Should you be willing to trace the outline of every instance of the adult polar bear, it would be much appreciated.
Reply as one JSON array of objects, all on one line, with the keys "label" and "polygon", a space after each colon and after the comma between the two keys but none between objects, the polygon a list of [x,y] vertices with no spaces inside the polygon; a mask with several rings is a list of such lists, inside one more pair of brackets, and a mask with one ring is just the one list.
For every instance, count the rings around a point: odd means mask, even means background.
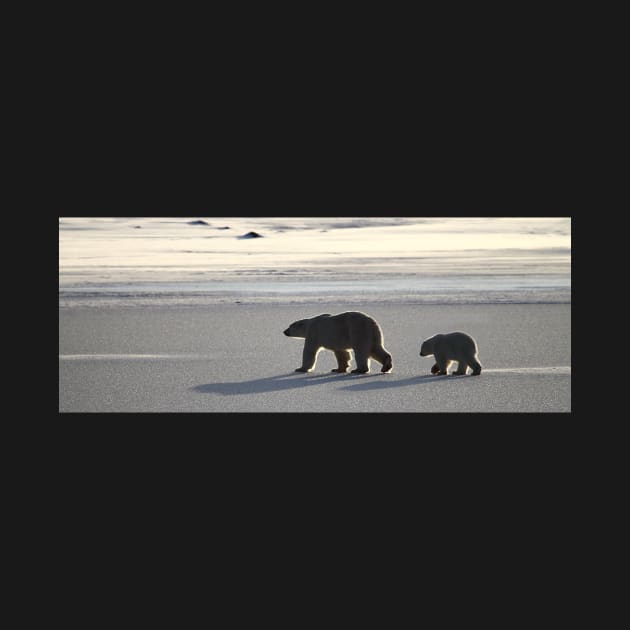
[{"label": "adult polar bear", "polygon": [[305,339],[302,364],[295,372],[310,372],[315,365],[318,352],[323,348],[333,350],[339,366],[331,372],[343,373],[347,371],[351,357],[350,350],[354,351],[356,366],[352,373],[369,373],[369,364],[371,357],[382,364],[381,372],[390,373],[393,367],[391,354],[384,348],[382,331],[378,323],[371,317],[361,312],[351,311],[335,315],[323,314],[294,322],[283,332],[287,336]]}]

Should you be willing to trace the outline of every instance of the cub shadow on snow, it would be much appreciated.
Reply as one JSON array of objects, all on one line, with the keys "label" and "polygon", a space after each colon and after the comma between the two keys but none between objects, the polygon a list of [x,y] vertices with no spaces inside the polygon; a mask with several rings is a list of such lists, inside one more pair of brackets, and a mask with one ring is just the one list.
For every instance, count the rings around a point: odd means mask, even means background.
[{"label": "cub shadow on snow", "polygon": [[343,390],[364,391],[406,386],[411,385],[424,385],[448,380],[450,382],[459,379],[469,377],[462,375],[450,375],[446,376],[442,375],[422,374],[403,379],[391,381],[371,381],[352,384],[339,389]]},{"label": "cub shadow on snow", "polygon": [[284,374],[244,381],[200,384],[190,389],[199,393],[207,393],[227,395],[235,395],[261,393],[296,389],[329,383],[345,384],[339,390],[365,391],[412,385],[420,385],[442,381],[446,379],[451,380],[468,377],[454,375],[444,376],[425,374],[398,380],[392,380],[390,375],[378,373],[358,374],[346,374],[328,373],[308,374],[292,372]]}]

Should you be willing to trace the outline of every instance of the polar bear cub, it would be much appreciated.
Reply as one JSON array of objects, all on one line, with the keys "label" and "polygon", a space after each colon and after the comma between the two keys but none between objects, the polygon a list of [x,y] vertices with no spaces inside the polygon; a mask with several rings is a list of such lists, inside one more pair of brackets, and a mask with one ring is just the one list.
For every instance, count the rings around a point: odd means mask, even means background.
[{"label": "polar bear cub", "polygon": [[477,357],[478,350],[476,342],[469,334],[462,332],[452,332],[443,334],[437,334],[425,340],[421,345],[420,356],[434,355],[436,362],[431,369],[432,374],[446,375],[448,368],[453,361],[458,361],[458,369],[452,374],[459,375],[465,375],[469,365],[472,369],[472,375],[480,375],[482,366]]}]

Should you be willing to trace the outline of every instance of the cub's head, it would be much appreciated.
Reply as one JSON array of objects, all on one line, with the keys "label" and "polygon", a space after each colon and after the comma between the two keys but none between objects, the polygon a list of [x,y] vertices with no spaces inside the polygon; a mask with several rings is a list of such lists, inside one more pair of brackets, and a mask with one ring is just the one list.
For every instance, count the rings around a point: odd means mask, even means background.
[{"label": "cub's head", "polygon": [[432,355],[434,351],[433,346],[434,337],[427,339],[422,343],[420,351],[420,356],[427,356]]},{"label": "cub's head", "polygon": [[305,338],[306,336],[309,321],[311,321],[307,319],[303,319],[292,323],[284,332],[285,335],[291,337]]}]

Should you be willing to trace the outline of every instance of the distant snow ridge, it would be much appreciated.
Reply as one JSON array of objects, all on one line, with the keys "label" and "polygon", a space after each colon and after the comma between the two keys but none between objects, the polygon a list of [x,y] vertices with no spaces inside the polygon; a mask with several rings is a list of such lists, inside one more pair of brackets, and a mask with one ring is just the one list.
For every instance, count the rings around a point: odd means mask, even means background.
[{"label": "distant snow ridge", "polygon": [[[372,219],[353,219],[343,222],[336,221],[328,223],[324,223],[319,227],[324,227],[328,229],[339,228],[339,229],[369,227],[381,227],[405,225],[411,222],[407,219],[401,218],[403,219],[388,219],[384,220]],[[421,220],[414,219],[413,223],[423,222]]]},{"label": "distant snow ridge", "polygon": [[[63,217],[59,217],[59,306],[104,303],[208,303],[236,298],[250,302],[350,300],[378,300],[421,303],[571,303],[571,221],[566,218],[525,218],[318,217]],[[233,241],[257,239],[255,243],[237,243]]]},{"label": "distant snow ridge", "polygon": [[349,219],[322,217],[315,219],[310,218],[302,219],[297,218],[291,221],[283,220],[279,222],[272,222],[264,218],[261,219],[261,223],[269,228],[278,231],[303,230],[326,230],[371,227],[392,227],[422,223],[426,223],[428,219],[408,218],[347,218]]}]

